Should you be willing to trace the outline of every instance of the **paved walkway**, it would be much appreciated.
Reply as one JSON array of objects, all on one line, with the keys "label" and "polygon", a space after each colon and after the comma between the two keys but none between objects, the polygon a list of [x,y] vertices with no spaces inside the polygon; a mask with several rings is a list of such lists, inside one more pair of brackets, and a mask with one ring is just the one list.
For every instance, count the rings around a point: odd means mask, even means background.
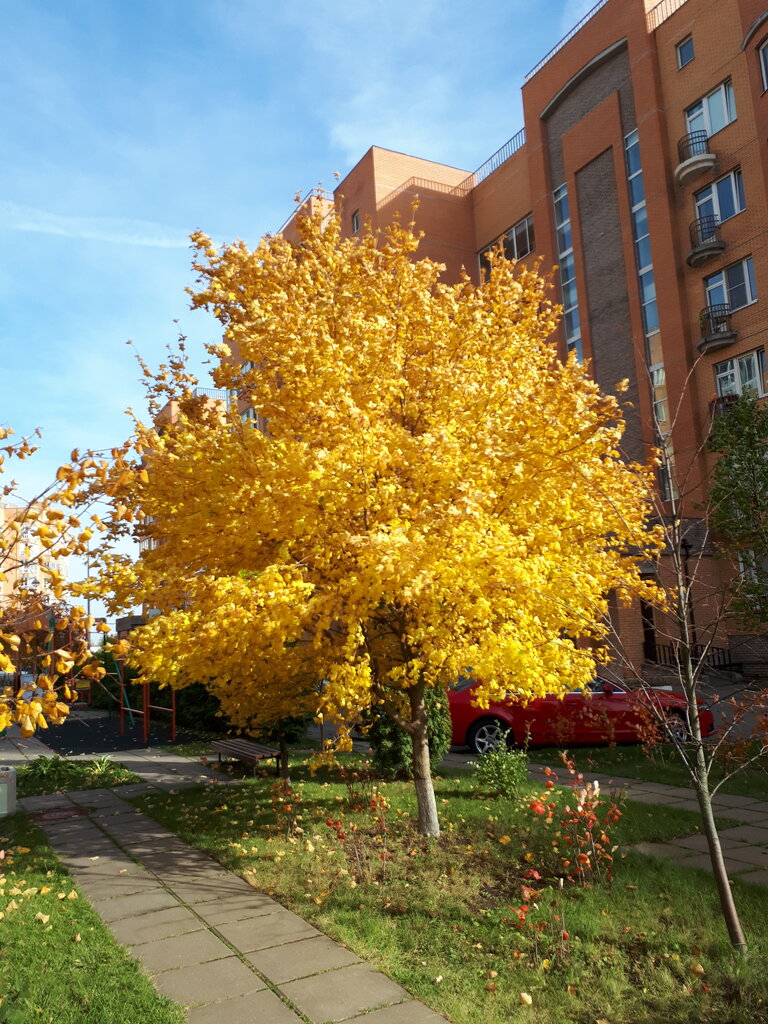
[{"label": "paved walkway", "polygon": [[[361,962],[354,954],[174,835],[127,802],[132,796],[158,788],[168,791],[212,781],[211,773],[189,758],[149,749],[117,752],[112,757],[141,776],[143,783],[115,788],[29,798],[18,801],[46,831],[53,848],[119,942],[139,958],[159,991],[189,1008],[188,1024],[243,1024],[257,1020],[262,1024],[315,1024],[362,1021],[366,1024],[445,1024],[444,1019],[384,975]],[[742,823],[721,833],[728,872],[746,882],[768,886],[768,803],[745,797],[722,795],[714,800],[719,814]],[[690,790],[629,779],[589,774],[605,789],[621,789],[631,800],[697,810]],[[684,866],[710,868],[704,838],[699,834],[665,843],[639,843],[640,852],[672,858]],[[0,738],[0,764],[15,764],[50,751],[37,737],[26,741]],[[453,766],[466,766],[468,757],[453,752],[446,761]],[[543,767],[533,765],[531,775],[544,781]]]}]

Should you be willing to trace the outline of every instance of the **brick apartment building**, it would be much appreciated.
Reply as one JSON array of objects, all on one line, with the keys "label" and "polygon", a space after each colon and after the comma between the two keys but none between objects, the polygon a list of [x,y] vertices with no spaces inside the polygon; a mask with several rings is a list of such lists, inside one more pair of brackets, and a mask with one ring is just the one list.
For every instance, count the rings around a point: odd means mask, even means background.
[{"label": "brick apartment building", "polygon": [[[628,378],[626,451],[643,462],[654,445],[665,446],[673,471],[658,480],[662,499],[683,479],[691,502],[703,499],[709,458],[703,447],[712,419],[732,396],[748,388],[763,396],[768,390],[765,349],[768,321],[768,187],[768,11],[760,0],[603,0],[527,74],[522,91],[525,125],[474,173],[372,146],[334,193],[348,234],[388,225],[396,213],[408,219],[414,195],[419,197],[416,225],[425,235],[420,252],[445,264],[445,278],[455,279],[463,267],[479,282],[484,250],[501,239],[507,255],[552,268],[564,313],[556,341],[563,355],[575,350],[606,392]],[[634,663],[663,662],[653,609],[614,611],[624,647]],[[742,663],[761,660],[759,638],[739,636],[721,624],[715,641]],[[730,572],[724,564],[708,556],[698,565],[702,599]],[[308,205],[329,200],[311,193]]]}]

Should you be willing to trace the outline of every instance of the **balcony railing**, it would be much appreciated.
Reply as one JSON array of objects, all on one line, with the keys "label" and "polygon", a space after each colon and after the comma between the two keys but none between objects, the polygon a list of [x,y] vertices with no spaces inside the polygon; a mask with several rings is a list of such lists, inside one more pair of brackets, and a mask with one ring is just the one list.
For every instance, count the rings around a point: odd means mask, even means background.
[{"label": "balcony railing", "polygon": [[225,402],[228,400],[228,393],[226,389],[220,389],[200,387],[196,387],[193,392],[195,397],[203,397],[218,401]]},{"label": "balcony railing", "polygon": [[698,130],[687,134],[680,139],[678,143],[678,149],[679,159],[681,163],[685,162],[693,157],[704,155],[709,153],[709,137],[707,132],[702,130]]},{"label": "balcony railing", "polygon": [[720,222],[718,217],[714,215],[708,215],[695,220],[690,226],[691,250],[688,254],[686,260],[689,266],[698,266],[713,256],[718,254],[724,250],[725,244],[720,234]]},{"label": "balcony railing", "polygon": [[711,169],[715,162],[717,156],[709,150],[709,137],[706,131],[698,130],[687,134],[678,141],[679,164],[675,171],[675,179],[680,186],[690,179],[697,177],[706,171]]},{"label": "balcony railing", "polygon": [[711,418],[714,419],[720,416],[725,415],[735,406],[738,401],[740,396],[736,394],[720,395],[711,400],[710,405],[710,410]]},{"label": "balcony railing", "polygon": [[736,333],[731,326],[731,307],[727,304],[719,304],[706,307],[699,314],[701,337],[697,345],[700,352],[705,353],[711,352],[730,344],[736,338]]},{"label": "balcony railing", "polygon": [[[690,655],[694,665],[702,663],[712,668],[738,672],[741,671],[742,665],[731,660],[730,651],[725,648],[696,644],[691,646]],[[682,648],[675,645],[656,644],[656,663],[658,664],[677,668],[681,665],[683,654]]]}]

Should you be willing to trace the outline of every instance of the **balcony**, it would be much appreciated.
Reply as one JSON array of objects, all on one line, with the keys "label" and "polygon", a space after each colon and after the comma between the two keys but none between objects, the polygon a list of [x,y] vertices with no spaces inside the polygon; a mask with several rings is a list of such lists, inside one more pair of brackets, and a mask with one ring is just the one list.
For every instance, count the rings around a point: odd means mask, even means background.
[{"label": "balcony", "polygon": [[724,250],[725,244],[720,235],[720,226],[719,217],[712,215],[708,215],[695,220],[690,226],[690,238],[692,247],[686,258],[687,264],[692,267],[697,267]]},{"label": "balcony", "polygon": [[738,401],[740,396],[736,394],[720,395],[710,401],[710,413],[713,420],[718,417],[727,414],[735,405]]},{"label": "balcony", "polygon": [[697,344],[697,349],[703,354],[707,354],[729,345],[737,338],[737,332],[731,328],[731,310],[728,304],[719,304],[703,308],[699,315],[701,331],[701,336]]},{"label": "balcony", "polygon": [[709,137],[706,131],[700,130],[684,135],[678,142],[679,163],[675,171],[675,182],[681,186],[711,170],[716,162],[716,155],[709,150]]}]

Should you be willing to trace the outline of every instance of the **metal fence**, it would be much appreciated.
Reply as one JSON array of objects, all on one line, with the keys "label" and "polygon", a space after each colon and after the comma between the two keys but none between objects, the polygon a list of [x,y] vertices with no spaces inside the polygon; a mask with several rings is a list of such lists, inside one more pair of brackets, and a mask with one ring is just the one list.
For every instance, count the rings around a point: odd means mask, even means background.
[{"label": "metal fence", "polygon": [[524,81],[527,82],[539,72],[559,50],[563,48],[598,11],[610,1],[608,0],[600,0],[566,35],[543,57],[533,69],[526,74]]},{"label": "metal fence", "polygon": [[647,27],[648,31],[653,31],[688,1],[686,0],[663,0],[646,13],[646,17]]}]

